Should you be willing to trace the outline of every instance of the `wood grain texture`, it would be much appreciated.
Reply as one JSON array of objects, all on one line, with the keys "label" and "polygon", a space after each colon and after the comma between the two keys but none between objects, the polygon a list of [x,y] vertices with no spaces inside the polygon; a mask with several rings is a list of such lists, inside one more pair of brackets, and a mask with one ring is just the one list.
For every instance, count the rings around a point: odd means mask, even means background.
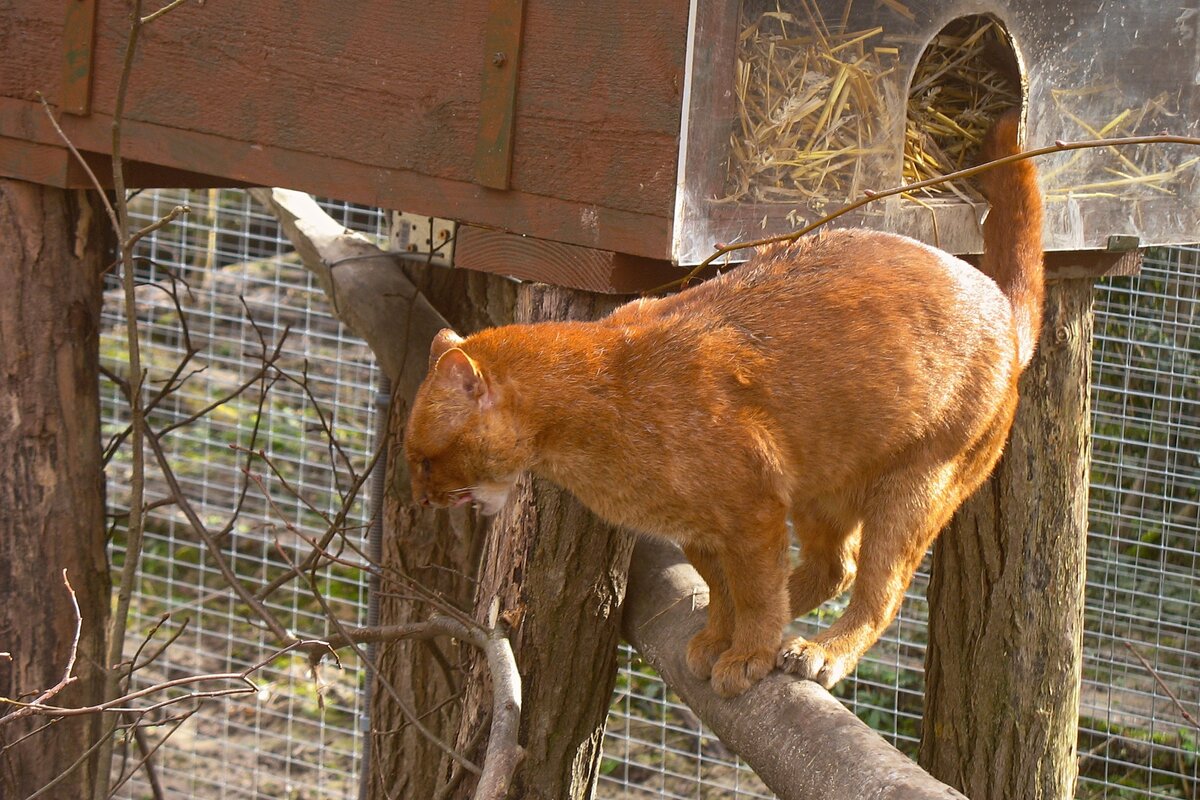
[{"label": "wood grain texture", "polygon": [[935,546],[929,594],[930,615],[921,764],[934,775],[976,800],[1022,797],[1031,800],[1067,800],[1073,795],[1081,662],[1090,446],[1089,394],[1093,288],[1091,279],[1056,282],[1047,286],[1042,335],[1036,354],[1020,383],[1021,401],[1006,451],[989,481],[962,506]]},{"label": "wood grain texture", "polygon": [[[673,207],[687,18],[687,4],[609,0],[583,5],[565,0],[544,0],[527,7],[516,97],[511,187],[524,203],[511,212],[512,197],[473,185],[480,102],[480,64],[488,3],[438,4],[373,0],[348,6],[329,0],[297,4],[274,0],[239,3],[189,4],[145,28],[127,108],[131,124],[125,136],[128,157],[262,185],[285,185],[361,202],[387,199],[386,206],[462,219],[559,240],[654,256],[668,253],[668,221]],[[58,100],[60,66],[48,72],[41,50],[61,53],[61,21],[38,0],[18,0],[5,15],[0,40],[8,45],[0,96],[30,101],[36,88]],[[89,148],[104,153],[127,26],[121,4],[99,4],[94,67],[93,115],[70,132]],[[0,107],[0,134],[48,143],[52,140],[38,127],[21,130],[23,110]],[[643,219],[652,232],[631,237],[619,227],[638,227]]]},{"label": "wood grain texture", "polygon": [[511,174],[517,81],[520,65],[522,22],[524,18],[524,0],[489,0],[489,9],[482,60],[481,93],[475,159],[475,178],[480,184],[490,188],[508,190]]},{"label": "wood grain texture", "polygon": [[[12,661],[0,657],[0,695],[27,699],[55,685],[63,676],[75,629],[75,615],[61,576],[66,569],[82,611],[82,630],[75,672],[79,679],[51,701],[60,705],[90,705],[101,701],[110,589],[105,541],[103,475],[100,455],[98,345],[105,216],[93,195],[0,179],[0,328],[0,461],[5,471],[0,486],[0,648],[12,654]],[[101,718],[97,715],[59,721],[54,727],[4,751],[0,761],[0,797],[25,798],[69,767],[100,733]],[[89,761],[56,788],[55,797],[89,797],[97,766]],[[8,745],[45,722],[34,716],[0,728],[0,748]]]},{"label": "wood grain texture", "polygon": [[455,266],[489,272],[571,288],[608,294],[632,294],[663,285],[682,276],[687,271],[674,266],[667,261],[537,239],[470,226],[460,226],[455,240]]},{"label": "wood grain texture", "polygon": [[[403,170],[387,170],[357,162],[233,141],[210,135],[128,121],[124,126],[128,153],[136,150],[138,159],[196,173],[219,173],[210,180],[187,185],[248,185],[283,186],[378,207],[400,209],[431,216],[478,221],[499,228],[541,238],[657,258],[669,258],[671,219],[514,191],[498,192],[467,182],[434,178]],[[56,144],[60,143],[39,105],[0,97],[0,136]],[[96,110],[87,118],[67,117],[61,121],[68,136],[82,150],[99,153],[107,149],[112,118]]]},{"label": "wood grain texture", "polygon": [[73,114],[86,114],[90,111],[92,66],[96,15],[96,0],[67,0],[63,33],[63,68],[59,102],[64,111]]}]

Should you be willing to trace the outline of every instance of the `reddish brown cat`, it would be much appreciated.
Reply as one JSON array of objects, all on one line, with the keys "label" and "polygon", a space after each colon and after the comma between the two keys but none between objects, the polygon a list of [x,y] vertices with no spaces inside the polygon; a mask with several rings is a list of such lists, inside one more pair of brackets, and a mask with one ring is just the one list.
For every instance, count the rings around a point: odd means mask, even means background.
[{"label": "reddish brown cat", "polygon": [[[630,302],[602,320],[500,327],[462,339],[447,330],[438,335],[408,426],[406,447],[416,498],[439,506],[475,502],[488,512],[498,511],[519,474],[527,470],[567,488],[604,519],[677,541],[710,586],[707,626],[689,642],[687,664],[724,696],[740,694],[776,666],[829,687],[848,673],[893,618],[919,560],[954,510],[984,480],[1001,453],[1017,404],[1017,381],[1037,342],[1042,302],[1041,202],[1030,160],[987,172],[984,187],[993,207],[983,229],[986,250],[981,271],[935,248],[888,233],[842,229],[759,250],[747,265],[674,296]],[[782,642],[786,623],[854,584],[848,608],[832,627],[813,639]],[[1017,116],[1000,121],[985,151],[992,158],[1016,151]],[[790,514],[802,549],[801,564],[790,569],[786,522]]]}]

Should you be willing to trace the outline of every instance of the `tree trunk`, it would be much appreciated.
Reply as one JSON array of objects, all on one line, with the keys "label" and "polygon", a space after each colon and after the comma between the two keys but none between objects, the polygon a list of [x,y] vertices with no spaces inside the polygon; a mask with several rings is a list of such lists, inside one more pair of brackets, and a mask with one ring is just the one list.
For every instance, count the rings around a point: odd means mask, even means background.
[{"label": "tree trunk", "polygon": [[1042,335],[1036,355],[1021,380],[1021,400],[1007,450],[990,480],[961,508],[936,545],[929,594],[930,610],[924,725],[920,761],[931,774],[977,800],[1021,797],[1030,800],[1068,800],[1074,790],[1083,615],[1090,445],[1089,391],[1093,282],[1079,279],[1048,284]]},{"label": "tree trunk", "polygon": [[[456,644],[445,640],[424,641],[406,640],[381,647],[377,658],[381,679],[374,682],[371,706],[371,753],[368,798],[434,798],[451,773],[451,760],[436,744],[411,724],[385,684],[385,680],[416,714],[427,714],[421,722],[451,745],[459,725],[463,676],[459,668],[465,655]],[[387,575],[405,575],[468,613],[473,603],[479,559],[489,521],[468,509],[426,510],[413,503],[402,445],[415,382],[393,375],[396,386],[390,409],[382,568]],[[487,326],[512,322],[516,286],[503,278],[465,271],[412,267],[407,270],[410,279],[460,333],[466,334]],[[381,598],[380,623],[386,625],[423,621],[433,609],[388,580]],[[433,331],[421,331],[421,341],[394,343],[395,349],[408,352],[406,359],[392,358],[403,365],[403,372],[424,376]]]},{"label": "tree trunk", "polygon": [[[106,219],[95,196],[0,178],[0,461],[6,473],[0,484],[0,649],[11,656],[0,655],[0,694],[29,701],[63,679],[76,629],[76,614],[63,580],[64,569],[77,596],[82,618],[74,682],[48,702],[58,705],[89,705],[102,701],[104,654],[110,590],[105,544],[103,481],[99,432],[98,337]],[[99,736],[102,720],[96,715],[64,720],[3,752],[0,758],[0,797],[24,798],[69,768]],[[81,764],[54,792],[55,797],[90,797],[97,770],[93,759]],[[35,716],[0,726],[0,746],[14,742],[46,721]]]},{"label": "tree trunk", "polygon": [[[495,616],[509,626],[523,685],[521,740],[527,752],[509,796],[531,800],[583,800],[590,798],[597,780],[604,727],[616,674],[616,650],[619,639],[619,612],[624,596],[633,536],[599,520],[566,492],[544,481],[523,478],[507,508],[498,516],[488,535],[476,598],[476,617],[485,623]],[[522,285],[518,291],[517,320],[521,322],[595,318],[615,306],[613,298],[542,285]],[[460,721],[457,747],[478,762],[483,748],[476,735],[486,723],[491,701],[482,659],[476,658]],[[470,798],[474,787],[473,779],[462,780],[454,797]]]}]

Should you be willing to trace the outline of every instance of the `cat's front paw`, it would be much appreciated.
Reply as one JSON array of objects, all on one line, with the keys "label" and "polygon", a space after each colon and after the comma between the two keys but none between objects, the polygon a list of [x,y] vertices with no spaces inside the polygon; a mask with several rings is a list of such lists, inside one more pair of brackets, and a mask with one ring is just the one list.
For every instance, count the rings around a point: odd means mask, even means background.
[{"label": "cat's front paw", "polygon": [[686,658],[689,671],[697,678],[701,680],[707,680],[711,677],[714,665],[720,657],[730,646],[730,640],[713,633],[710,628],[706,627],[693,637],[688,644]]},{"label": "cat's front paw", "polygon": [[750,651],[726,650],[717,660],[712,668],[711,685],[716,693],[727,698],[740,695],[768,674],[775,666],[775,653],[769,649],[764,648]]},{"label": "cat's front paw", "polygon": [[786,672],[816,682],[828,690],[854,669],[857,660],[851,656],[838,656],[816,642],[797,637],[785,642],[778,654],[777,665]]}]

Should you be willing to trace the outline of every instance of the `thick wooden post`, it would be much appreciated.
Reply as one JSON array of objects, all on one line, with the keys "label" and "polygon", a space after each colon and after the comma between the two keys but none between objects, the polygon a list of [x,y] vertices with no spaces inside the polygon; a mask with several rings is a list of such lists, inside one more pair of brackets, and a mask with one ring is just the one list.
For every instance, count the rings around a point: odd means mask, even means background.
[{"label": "thick wooden post", "polygon": [[930,615],[924,726],[919,762],[933,775],[975,800],[1068,800],[1074,792],[1084,595],[1090,431],[1089,404],[1093,285],[1089,278],[1048,283],[1042,336],[1034,359],[1021,381],[1021,401],[1007,449],[992,478],[961,508],[936,545],[929,595]]},{"label": "thick wooden post", "polygon": [[[0,652],[0,695],[29,700],[63,679],[76,628],[76,616],[61,573],[65,570],[78,598],[82,621],[75,672],[77,679],[48,703],[82,706],[101,702],[110,588],[105,547],[103,479],[99,432],[98,335],[106,218],[91,193],[62,190],[0,178],[0,464],[5,472],[0,484]],[[6,747],[46,722],[34,716],[0,727],[0,797],[25,798],[65,771],[96,741],[102,720],[96,715],[64,720],[10,748]],[[94,758],[82,764],[52,792],[54,797],[88,797],[96,777]]]},{"label": "thick wooden post", "polygon": [[[521,741],[527,752],[509,796],[529,800],[588,800],[597,781],[604,727],[615,679],[620,617],[633,536],[600,521],[568,493],[543,481],[525,478],[519,486],[516,497],[497,518],[490,531],[484,554],[476,600],[476,615],[483,621],[494,613],[509,626],[523,685]],[[612,298],[578,291],[527,283],[519,288],[516,316],[519,322],[595,318],[615,306]],[[480,662],[468,689],[457,744],[474,759],[481,756],[476,734],[486,720],[491,701]],[[465,779],[454,796],[463,800],[471,797],[474,781]]]}]

